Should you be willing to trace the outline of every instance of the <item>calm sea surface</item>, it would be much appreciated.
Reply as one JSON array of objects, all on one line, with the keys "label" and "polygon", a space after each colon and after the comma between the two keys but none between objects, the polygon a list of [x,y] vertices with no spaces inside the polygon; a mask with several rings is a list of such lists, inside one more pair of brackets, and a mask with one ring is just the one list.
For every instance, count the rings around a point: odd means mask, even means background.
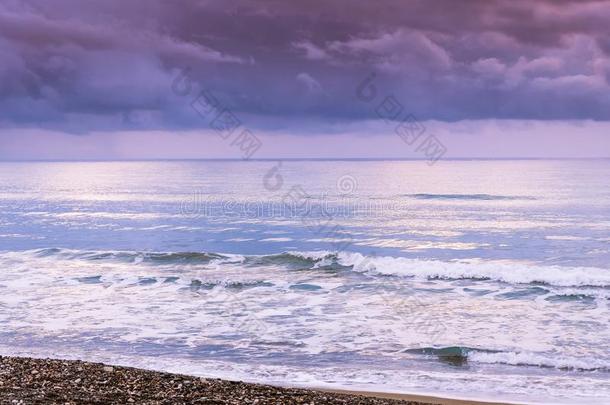
[{"label": "calm sea surface", "polygon": [[0,163],[0,354],[47,356],[101,361],[202,375],[280,384],[442,394],[451,396],[556,403],[610,403],[610,161],[537,161],[441,161],[432,167],[422,161],[291,161],[49,162]]}]

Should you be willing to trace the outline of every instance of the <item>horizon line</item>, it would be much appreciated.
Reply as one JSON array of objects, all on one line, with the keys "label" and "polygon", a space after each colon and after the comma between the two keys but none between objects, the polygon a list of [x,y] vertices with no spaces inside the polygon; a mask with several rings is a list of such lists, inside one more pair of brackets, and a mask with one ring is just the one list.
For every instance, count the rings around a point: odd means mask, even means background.
[{"label": "horizon line", "polygon": [[[275,162],[280,161],[429,161],[429,159],[423,158],[397,158],[393,157],[363,158],[327,157],[323,157],[281,158],[278,157],[274,158],[254,158],[250,159],[238,158],[146,158],[124,159],[0,159],[0,163],[17,163],[21,162],[25,163],[46,162],[147,162],[180,161],[217,161],[266,162],[271,161]],[[465,157],[443,158],[436,162],[447,161],[506,161],[551,160],[610,160],[610,157]]]}]

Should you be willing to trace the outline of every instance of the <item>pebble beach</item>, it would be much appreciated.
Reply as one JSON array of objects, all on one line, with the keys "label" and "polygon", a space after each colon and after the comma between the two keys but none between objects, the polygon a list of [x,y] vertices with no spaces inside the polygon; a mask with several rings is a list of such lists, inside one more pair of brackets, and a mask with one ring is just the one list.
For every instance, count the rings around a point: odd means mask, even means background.
[{"label": "pebble beach", "polygon": [[0,404],[192,404],[348,404],[371,405],[424,405],[424,403],[300,389],[284,388],[233,381],[200,378],[196,377],[76,361],[6,357],[0,357]]}]

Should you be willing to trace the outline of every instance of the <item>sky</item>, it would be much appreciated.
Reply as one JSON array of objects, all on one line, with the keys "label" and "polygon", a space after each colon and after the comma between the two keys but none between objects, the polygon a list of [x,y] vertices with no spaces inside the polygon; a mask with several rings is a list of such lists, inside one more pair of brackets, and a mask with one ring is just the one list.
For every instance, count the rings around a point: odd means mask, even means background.
[{"label": "sky", "polygon": [[312,0],[305,2],[266,0],[131,0],[82,1],[70,0],[1,0],[0,5],[0,159],[91,159],[364,157],[419,158],[432,138],[446,157],[610,157],[610,1],[440,0]]}]

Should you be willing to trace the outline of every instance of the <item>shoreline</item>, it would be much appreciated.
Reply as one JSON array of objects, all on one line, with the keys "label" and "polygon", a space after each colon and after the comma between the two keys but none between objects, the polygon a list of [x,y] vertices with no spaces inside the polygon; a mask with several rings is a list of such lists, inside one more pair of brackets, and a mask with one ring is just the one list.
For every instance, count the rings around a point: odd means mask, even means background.
[{"label": "shoreline", "polygon": [[367,391],[340,389],[311,388],[312,389],[331,393],[346,394],[385,399],[390,399],[417,402],[430,403],[441,405],[521,405],[521,403],[513,402],[501,402],[478,400],[465,399],[449,398],[440,396],[415,394],[398,393],[394,393],[374,391]]},{"label": "shoreline", "polygon": [[274,386],[236,381],[206,378],[74,360],[41,359],[26,357],[0,356],[0,402],[5,403],[39,404],[57,402],[73,404],[88,403],[94,404],[121,403],[172,404],[176,403],[243,404],[333,404],[392,405],[396,404],[413,405],[511,405],[506,403],[454,399],[432,396],[321,388]]}]

